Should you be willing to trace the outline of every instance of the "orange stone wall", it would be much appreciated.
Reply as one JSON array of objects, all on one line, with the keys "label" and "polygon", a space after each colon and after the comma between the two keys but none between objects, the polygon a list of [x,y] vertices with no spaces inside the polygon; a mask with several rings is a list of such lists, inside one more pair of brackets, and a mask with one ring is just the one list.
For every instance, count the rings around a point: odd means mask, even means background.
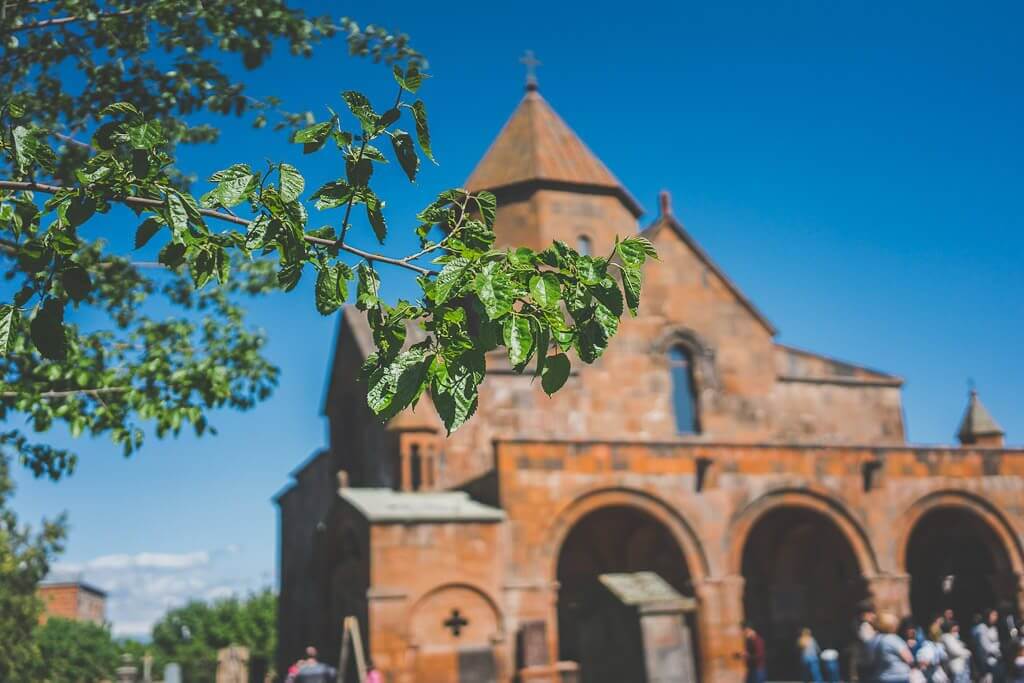
[{"label": "orange stone wall", "polygon": [[[743,444],[623,443],[569,443],[534,441],[509,441],[496,444],[497,489],[495,501],[509,516],[504,535],[507,585],[531,587],[538,599],[517,601],[509,610],[507,630],[545,613],[550,626],[556,624],[554,579],[561,544],[572,526],[587,513],[605,506],[630,505],[648,513],[671,530],[684,554],[699,603],[700,652],[705,681],[738,681],[742,679],[743,578],[741,572],[742,551],[749,532],[760,516],[783,505],[809,509],[830,519],[852,548],[878,608],[909,613],[909,580],[903,555],[915,521],[936,507],[960,507],[988,523],[1005,547],[1014,569],[1010,580],[1019,587],[1024,564],[1020,541],[1024,532],[1024,450],[890,447],[766,446]],[[877,462],[878,470],[869,492],[864,489],[863,467]],[[700,460],[709,463],[702,490],[697,491],[697,467]],[[557,652],[557,629],[549,628],[553,657]]]}]

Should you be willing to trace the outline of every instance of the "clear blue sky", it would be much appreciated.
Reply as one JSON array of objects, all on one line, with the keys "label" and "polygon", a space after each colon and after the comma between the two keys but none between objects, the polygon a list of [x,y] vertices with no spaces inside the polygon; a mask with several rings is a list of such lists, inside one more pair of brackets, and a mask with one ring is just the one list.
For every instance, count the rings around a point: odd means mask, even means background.
[{"label": "clear blue sky", "polygon": [[[433,76],[422,93],[429,107],[439,167],[427,168],[413,192],[396,177],[383,188],[394,228],[439,190],[462,182],[521,97],[524,72],[517,59],[529,47],[541,58],[540,83],[544,96],[652,213],[661,188],[672,191],[676,210],[694,236],[782,331],[778,340],[899,374],[907,380],[904,403],[911,441],[949,443],[965,405],[967,377],[974,377],[984,401],[1014,443],[1024,443],[1024,418],[1017,393],[1023,385],[1024,294],[1022,195],[1024,172],[1023,6],[1018,3],[716,2],[698,3],[469,2],[367,4],[355,18],[402,28],[430,58]],[[271,334],[270,356],[283,368],[281,385],[272,399],[250,413],[217,415],[218,438],[152,441],[128,462],[105,441],[79,441],[80,471],[57,485],[20,474],[16,508],[28,521],[68,509],[72,530],[65,561],[115,592],[114,623],[123,633],[144,627],[166,604],[274,583],[277,530],[271,495],[286,483],[288,471],[326,442],[320,404],[336,320],[316,314],[307,282],[301,290],[254,305],[251,318]],[[391,97],[391,77],[383,68],[348,59],[339,40],[309,61],[277,54],[268,68],[250,76],[253,94],[280,94],[292,109],[340,107],[339,90],[353,88]],[[231,121],[220,145],[187,153],[185,163],[203,176],[231,162],[271,158],[298,162],[316,180],[328,178],[330,157],[304,158],[280,136]],[[400,251],[412,242],[395,238],[388,248]]]}]

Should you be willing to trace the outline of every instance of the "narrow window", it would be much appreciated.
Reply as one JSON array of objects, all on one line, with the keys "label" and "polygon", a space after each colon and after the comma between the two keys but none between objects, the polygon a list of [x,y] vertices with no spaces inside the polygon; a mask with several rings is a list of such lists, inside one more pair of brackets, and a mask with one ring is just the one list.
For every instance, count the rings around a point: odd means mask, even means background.
[{"label": "narrow window", "polygon": [[585,235],[580,235],[577,240],[577,252],[582,255],[587,256],[592,255],[593,248],[591,239]]},{"label": "narrow window", "polygon": [[672,383],[672,402],[678,434],[694,434],[698,432],[696,405],[696,396],[694,388],[691,357],[687,350],[680,346],[673,346],[669,352],[669,361]]},{"label": "narrow window", "polygon": [[418,491],[422,488],[423,479],[422,475],[423,459],[420,452],[420,448],[418,444],[411,445],[410,466],[410,473],[411,479],[410,486],[410,490],[414,491]]}]

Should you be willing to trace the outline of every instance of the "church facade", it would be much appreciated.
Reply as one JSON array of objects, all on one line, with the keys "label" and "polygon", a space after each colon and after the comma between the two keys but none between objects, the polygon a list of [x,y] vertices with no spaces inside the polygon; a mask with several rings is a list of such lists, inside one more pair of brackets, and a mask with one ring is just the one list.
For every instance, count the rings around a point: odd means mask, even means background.
[{"label": "church facade", "polygon": [[342,313],[325,404],[331,442],[292,473],[293,481],[276,498],[280,513],[279,672],[312,643],[331,661],[339,650],[343,617],[356,616],[372,661],[390,682],[606,680],[615,631],[591,599],[599,575],[654,571],[680,594],[696,599],[690,625],[699,680],[739,682],[744,674],[742,623],[751,622],[768,640],[769,678],[794,677],[796,634],[809,626],[822,646],[839,649],[848,668],[856,612],[867,606],[924,619],[950,606],[962,621],[988,605],[1019,613],[1024,572],[1024,451],[1004,447],[1002,430],[972,393],[955,445],[919,447],[906,443],[900,377],[778,343],[774,326],[689,235],[664,194],[657,219],[641,227],[639,204],[532,86],[466,183],[469,190],[492,190],[500,200],[496,223],[499,246],[544,247],[556,239],[597,254],[611,253],[614,237],[641,232],[655,244],[661,260],[646,265],[640,314],[624,321],[604,356],[591,367],[577,362],[564,388],[549,399],[529,375],[513,374],[504,356],[491,357],[476,416],[448,439],[429,400],[381,425],[367,409],[358,368],[373,346],[363,314],[351,308]]}]

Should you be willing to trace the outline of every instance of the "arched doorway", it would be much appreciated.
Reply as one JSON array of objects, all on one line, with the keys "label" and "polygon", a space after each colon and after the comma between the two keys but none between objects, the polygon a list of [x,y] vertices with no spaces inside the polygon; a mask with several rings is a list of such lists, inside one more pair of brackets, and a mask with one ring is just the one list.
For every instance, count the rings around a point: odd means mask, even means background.
[{"label": "arched doorway", "polygon": [[654,571],[684,596],[693,596],[694,592],[686,560],[670,530],[651,515],[637,508],[616,505],[597,509],[585,515],[570,530],[561,547],[557,568],[559,586],[558,607],[559,659],[579,662],[582,683],[598,683],[634,680],[636,674],[628,657],[622,657],[623,642],[628,639],[619,615],[607,612],[595,598],[600,588],[597,576],[607,573]]},{"label": "arched doorway", "polygon": [[923,515],[914,526],[906,547],[906,569],[911,578],[910,598],[913,615],[920,624],[930,621],[946,609],[953,609],[955,618],[967,627],[975,615],[994,607],[1005,613],[1016,614],[1016,579],[1007,550],[996,533],[986,521],[967,508],[950,506],[933,509]]},{"label": "arched doorway", "polygon": [[853,629],[855,615],[869,595],[854,549],[837,525],[821,512],[801,507],[777,507],[764,514],[752,527],[745,541],[742,558],[742,573],[744,577],[744,609],[746,620],[754,626],[766,641],[768,676],[769,680],[800,680],[801,668],[796,643],[802,628],[810,628],[821,649],[832,648],[839,651],[841,667],[845,676],[855,635]]}]

